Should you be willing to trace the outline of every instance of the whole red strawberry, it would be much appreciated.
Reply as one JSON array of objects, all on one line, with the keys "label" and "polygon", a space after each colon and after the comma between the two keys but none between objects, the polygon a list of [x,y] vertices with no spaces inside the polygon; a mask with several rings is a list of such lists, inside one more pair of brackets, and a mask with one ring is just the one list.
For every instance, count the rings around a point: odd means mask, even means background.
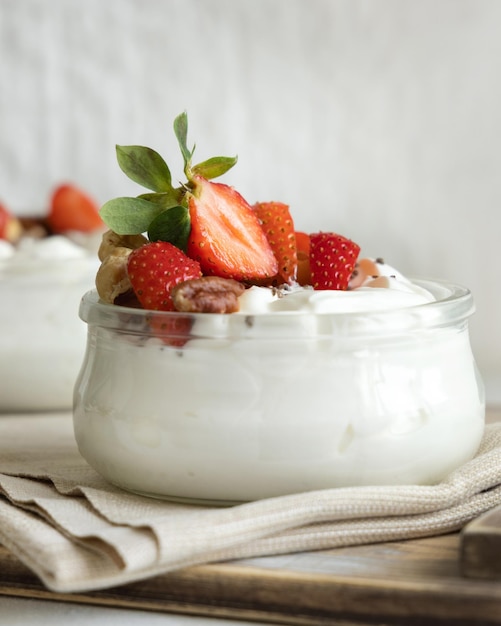
[{"label": "whole red strawberry", "polygon": [[278,202],[264,202],[260,203],[256,203],[253,208],[261,223],[262,228],[278,263],[278,271],[274,281],[278,284],[291,283],[296,277],[298,261],[293,220],[290,213],[288,205]]},{"label": "whole red strawberry", "polygon": [[191,279],[201,277],[200,264],[186,255],[181,250],[170,243],[159,241],[146,244],[135,250],[129,255],[127,268],[130,281],[133,289],[143,309],[169,311],[174,309],[170,293],[173,287],[180,282]]},{"label": "whole red strawberry", "polygon": [[70,231],[90,232],[103,227],[103,222],[99,214],[99,208],[95,201],[87,194],[72,184],[64,184],[57,187],[52,194],[51,203],[47,220],[49,225],[53,232],[58,233],[62,233]]},{"label": "whole red strawberry", "polygon": [[204,274],[236,279],[241,281],[271,277],[277,274],[278,266],[277,262],[256,214],[243,197],[233,188],[221,183],[215,183],[197,175],[191,178],[195,188],[189,199],[189,210],[191,222],[191,230],[187,246],[187,254],[198,261]]},{"label": "whole red strawberry", "polygon": [[319,290],[346,290],[360,251],[359,245],[343,236],[335,233],[322,232],[310,234],[310,260],[311,282],[314,289]]}]

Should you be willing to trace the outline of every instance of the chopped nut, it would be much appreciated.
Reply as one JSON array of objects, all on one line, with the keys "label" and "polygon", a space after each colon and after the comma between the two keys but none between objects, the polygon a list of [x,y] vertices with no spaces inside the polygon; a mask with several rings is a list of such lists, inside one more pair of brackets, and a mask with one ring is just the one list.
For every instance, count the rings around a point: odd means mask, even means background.
[{"label": "chopped nut", "polygon": [[22,231],[22,237],[31,237],[37,239],[41,239],[47,237],[50,231],[46,218],[40,217],[32,217],[20,216],[19,221]]},{"label": "chopped nut", "polygon": [[96,288],[101,299],[109,303],[113,303],[118,296],[133,288],[132,287],[128,276],[127,267],[128,256],[132,253],[132,248],[122,247],[116,247],[102,262],[100,267],[96,275]]},{"label": "chopped nut", "polygon": [[369,287],[380,288],[389,288],[390,286],[390,278],[386,276],[374,276],[372,281],[367,282],[365,286]]},{"label": "chopped nut", "polygon": [[107,256],[111,254],[116,248],[128,248],[132,250],[140,247],[149,242],[142,234],[134,235],[120,235],[111,230],[107,230],[103,235],[101,244],[98,252],[98,256],[101,261],[105,260]]},{"label": "chopped nut", "polygon": [[5,239],[10,242],[15,244],[21,237],[23,233],[22,225],[19,219],[15,217],[9,217],[6,227]]},{"label": "chopped nut", "polygon": [[245,286],[241,283],[232,279],[227,279],[220,277],[211,276],[185,281],[180,283],[173,288],[171,292],[172,300],[176,309],[183,312],[202,313],[232,313],[239,310],[239,305],[238,298],[245,290]]}]

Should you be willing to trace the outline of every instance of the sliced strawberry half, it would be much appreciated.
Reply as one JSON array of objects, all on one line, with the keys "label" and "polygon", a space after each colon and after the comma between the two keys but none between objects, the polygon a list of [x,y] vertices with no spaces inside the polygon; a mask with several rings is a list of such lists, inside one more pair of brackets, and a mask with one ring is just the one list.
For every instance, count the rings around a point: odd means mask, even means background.
[{"label": "sliced strawberry half", "polygon": [[201,270],[198,262],[186,256],[181,250],[170,243],[158,241],[146,244],[134,250],[128,257],[127,270],[132,287],[143,309],[168,311],[175,310],[170,293],[173,287],[180,282],[201,277]]},{"label": "sliced strawberry half", "polygon": [[311,282],[314,289],[319,290],[344,290],[348,288],[349,282],[360,251],[359,245],[339,234],[326,232],[310,234],[310,260]]},{"label": "sliced strawberry half", "polygon": [[274,278],[275,284],[289,284],[295,280],[297,271],[297,256],[294,226],[293,220],[288,205],[278,202],[262,202],[255,204],[253,208],[261,223],[262,228],[273,252],[278,264],[278,272]]},{"label": "sliced strawberry half", "polygon": [[277,274],[278,264],[257,216],[252,208],[238,192],[225,184],[212,182],[200,176],[194,176],[192,180],[195,186],[194,192],[189,196],[189,208],[191,223],[191,230],[187,246],[187,252],[189,256],[199,262],[204,274],[236,279],[242,281],[272,277]]},{"label": "sliced strawberry half", "polygon": [[65,184],[57,187],[53,192],[47,221],[51,229],[55,233],[64,233],[70,231],[90,232],[103,227],[103,222],[99,214],[99,208],[95,201],[86,193],[72,184]]}]

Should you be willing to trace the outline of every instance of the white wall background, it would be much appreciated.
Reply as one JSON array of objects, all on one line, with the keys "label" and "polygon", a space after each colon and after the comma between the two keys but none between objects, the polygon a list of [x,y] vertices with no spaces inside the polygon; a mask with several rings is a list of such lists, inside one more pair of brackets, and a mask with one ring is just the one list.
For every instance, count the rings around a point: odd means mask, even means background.
[{"label": "white wall background", "polygon": [[186,109],[199,160],[217,154],[239,155],[239,164],[222,179],[237,188],[250,201],[275,199],[290,203],[300,230],[336,230],[358,241],[366,255],[382,256],[408,274],[448,278],[471,287],[478,307],[471,324],[472,343],[492,402],[501,400],[501,292],[497,286],[501,230],[501,1],[489,0],[0,0],[0,198],[19,213],[44,213],[51,187],[64,180],[75,181],[102,202],[114,196],[141,193],[116,166],[114,144],[138,143],[154,147],[166,157],[174,173],[181,177],[181,161],[172,129],[174,116]]}]

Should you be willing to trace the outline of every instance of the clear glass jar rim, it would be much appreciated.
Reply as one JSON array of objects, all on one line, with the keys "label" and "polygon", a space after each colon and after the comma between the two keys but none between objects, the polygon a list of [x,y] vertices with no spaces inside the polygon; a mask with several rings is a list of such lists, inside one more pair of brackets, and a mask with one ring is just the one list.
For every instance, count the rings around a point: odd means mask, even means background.
[{"label": "clear glass jar rim", "polygon": [[[228,314],[188,313],[152,311],[110,304],[101,301],[95,289],[89,291],[82,296],[79,312],[80,318],[90,326],[96,326],[124,333],[142,335],[149,333],[149,326],[152,320],[156,321],[155,328],[159,327],[162,321],[171,322],[166,325],[172,327],[175,320],[189,320],[193,323],[190,338],[202,338],[220,337],[221,323],[213,326],[218,329],[213,335],[207,322],[209,318],[218,318],[224,324],[228,317],[236,317],[243,323],[249,324],[249,319],[259,320],[263,326],[274,326],[277,330],[277,338],[297,338],[297,322],[308,319],[318,318],[323,323],[319,326],[311,325],[311,336],[317,338],[322,335],[333,336],[393,335],[403,331],[415,331],[455,325],[465,321],[475,310],[472,294],[468,288],[447,281],[415,278],[411,280],[421,287],[430,291],[435,296],[436,301],[398,309],[356,312],[320,313],[289,311],[251,314],[238,313]],[[301,327],[301,337],[308,336],[308,325]],[[280,322],[292,319],[296,322],[281,326]],[[268,330],[262,339],[273,339]],[[196,324],[197,320],[204,323]]]}]

